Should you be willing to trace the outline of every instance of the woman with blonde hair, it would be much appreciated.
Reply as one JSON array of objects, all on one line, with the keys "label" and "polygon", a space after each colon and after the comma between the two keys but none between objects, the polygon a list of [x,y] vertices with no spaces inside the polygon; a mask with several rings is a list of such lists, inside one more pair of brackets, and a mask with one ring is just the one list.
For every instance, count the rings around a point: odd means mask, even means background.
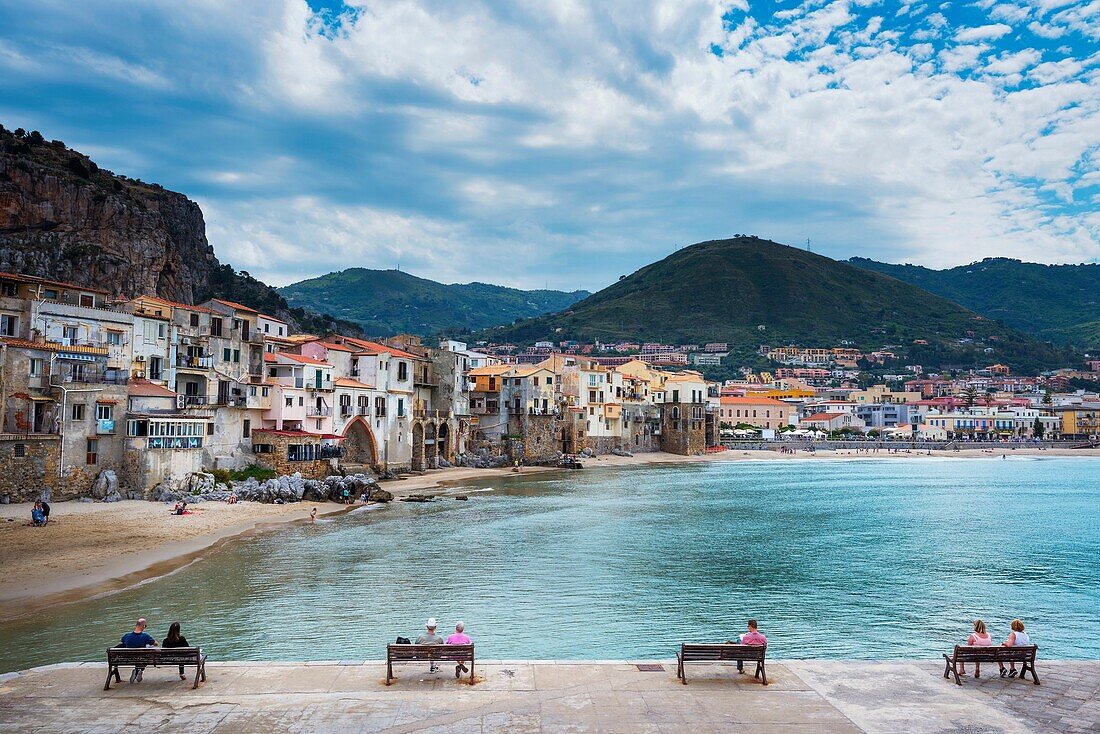
[{"label": "woman with blonde hair", "polygon": [[[1032,644],[1028,635],[1024,630],[1024,623],[1018,618],[1012,621],[1010,626],[1012,631],[1002,646],[1007,647],[1017,647],[1028,646]],[[1014,678],[1017,674],[1014,662],[1010,662],[1010,668],[1007,674],[1009,678]],[[1003,663],[999,663],[1000,673],[1001,678],[1006,676],[1006,671]]]},{"label": "woman with blonde hair", "polygon": [[[966,646],[992,646],[991,636],[988,634],[986,626],[983,620],[979,619],[974,621],[973,631],[968,638]],[[980,678],[980,663],[975,662],[975,667],[974,678]],[[960,675],[965,675],[965,663],[960,663]]]}]

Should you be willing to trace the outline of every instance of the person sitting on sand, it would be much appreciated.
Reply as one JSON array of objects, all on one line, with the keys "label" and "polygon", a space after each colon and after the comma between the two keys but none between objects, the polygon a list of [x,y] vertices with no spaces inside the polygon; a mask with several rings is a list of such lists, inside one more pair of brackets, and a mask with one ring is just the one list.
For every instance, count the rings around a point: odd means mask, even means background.
[{"label": "person sitting on sand", "polygon": [[[1028,635],[1024,630],[1024,623],[1018,618],[1012,621],[1010,626],[1012,631],[1002,646],[1007,647],[1015,647],[1028,646],[1032,644]],[[1010,668],[1007,674],[1008,678],[1014,678],[1017,674],[1016,668],[1014,662],[1010,662]],[[1006,677],[1006,671],[1003,663],[998,663],[1001,677]]]},{"label": "person sitting on sand", "polygon": [[[126,648],[143,648],[153,646],[157,644],[155,639],[145,631],[147,624],[146,618],[139,618],[136,622],[133,631],[123,635],[120,641],[120,646]],[[130,683],[141,682],[144,666],[135,666],[130,678]]]},{"label": "person sitting on sand", "polygon": [[36,501],[32,507],[31,513],[32,525],[36,527],[45,525],[45,515],[42,509],[40,501]]},{"label": "person sitting on sand", "polygon": [[[181,625],[177,622],[173,622],[170,626],[168,632],[161,645],[164,648],[185,648],[190,646],[186,639],[181,633]],[[179,675],[181,680],[186,680],[185,669],[183,665],[179,665]]]},{"label": "person sitting on sand", "polygon": [[[455,627],[455,632],[448,637],[444,644],[449,645],[465,645],[472,644],[472,640],[464,632],[464,622],[458,621]],[[458,678],[460,674],[469,671],[462,661],[456,664],[455,676]]]},{"label": "person sitting on sand", "polygon": [[[420,645],[440,645],[444,643],[443,638],[436,633],[437,621],[434,617],[428,619],[425,626],[427,630],[416,638],[415,644]],[[430,663],[429,673],[433,673],[438,672],[438,668],[433,660]]]},{"label": "person sitting on sand", "polygon": [[[973,630],[966,643],[967,646],[992,646],[991,636],[988,634],[986,626],[983,620],[977,619],[974,623]],[[975,662],[975,667],[974,678],[980,678],[980,663]],[[959,664],[960,675],[965,675],[965,662]]]},{"label": "person sitting on sand", "polygon": [[44,524],[48,524],[50,516],[51,509],[49,504],[44,498],[39,500],[40,507],[43,513],[44,517]]},{"label": "person sitting on sand", "polygon": [[[740,644],[756,646],[767,646],[767,641],[766,636],[758,632],[758,627],[756,619],[750,619],[747,623],[748,631],[740,636]],[[742,660],[737,660],[737,668],[739,673],[744,673],[744,665]]]}]

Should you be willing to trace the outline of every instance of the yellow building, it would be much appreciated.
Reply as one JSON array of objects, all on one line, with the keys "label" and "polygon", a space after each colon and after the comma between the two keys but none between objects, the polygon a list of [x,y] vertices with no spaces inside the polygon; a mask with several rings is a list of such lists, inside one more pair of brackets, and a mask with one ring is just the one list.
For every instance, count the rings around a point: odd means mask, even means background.
[{"label": "yellow building", "polygon": [[1064,406],[1059,406],[1052,409],[1061,419],[1061,432],[1063,436],[1071,436],[1085,438],[1100,436],[1100,403],[1087,403],[1078,405]]}]

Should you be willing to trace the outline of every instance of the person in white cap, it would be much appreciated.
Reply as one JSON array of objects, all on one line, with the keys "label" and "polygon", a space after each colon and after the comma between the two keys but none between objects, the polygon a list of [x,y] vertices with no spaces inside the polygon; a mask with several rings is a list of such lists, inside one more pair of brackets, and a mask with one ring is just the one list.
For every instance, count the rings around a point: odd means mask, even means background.
[{"label": "person in white cap", "polygon": [[[414,642],[418,645],[440,645],[444,643],[443,638],[436,633],[437,621],[434,617],[428,619],[425,626],[427,631],[418,636]],[[433,660],[430,664],[429,673],[434,673],[438,672],[438,668]]]}]

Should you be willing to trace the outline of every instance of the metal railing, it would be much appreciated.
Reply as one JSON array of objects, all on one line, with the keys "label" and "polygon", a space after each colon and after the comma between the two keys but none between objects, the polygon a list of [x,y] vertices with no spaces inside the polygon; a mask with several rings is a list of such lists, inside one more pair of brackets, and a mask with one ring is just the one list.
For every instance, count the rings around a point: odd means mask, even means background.
[{"label": "metal railing", "polygon": [[306,405],[306,415],[309,417],[327,417],[332,415],[332,409],[328,406]]}]

